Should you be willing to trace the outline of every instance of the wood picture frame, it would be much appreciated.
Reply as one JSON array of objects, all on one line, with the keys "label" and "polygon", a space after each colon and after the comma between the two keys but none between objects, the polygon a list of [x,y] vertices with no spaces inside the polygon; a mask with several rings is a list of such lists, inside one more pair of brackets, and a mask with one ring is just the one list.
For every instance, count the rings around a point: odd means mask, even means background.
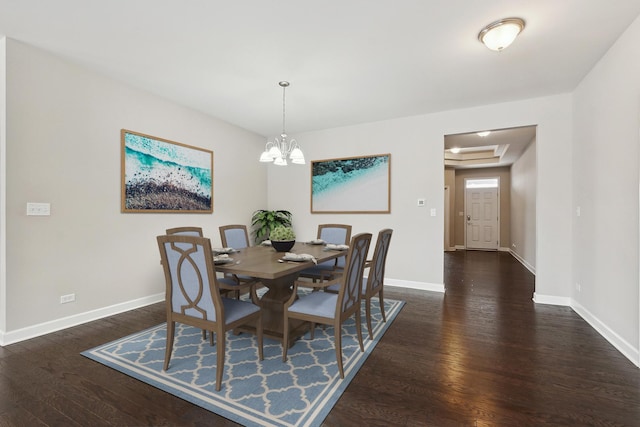
[{"label": "wood picture frame", "polygon": [[311,161],[311,213],[390,213],[390,166],[391,154],[378,154],[372,155]]},{"label": "wood picture frame", "polygon": [[213,213],[213,151],[176,142],[128,130],[121,129],[121,212],[126,213]]}]

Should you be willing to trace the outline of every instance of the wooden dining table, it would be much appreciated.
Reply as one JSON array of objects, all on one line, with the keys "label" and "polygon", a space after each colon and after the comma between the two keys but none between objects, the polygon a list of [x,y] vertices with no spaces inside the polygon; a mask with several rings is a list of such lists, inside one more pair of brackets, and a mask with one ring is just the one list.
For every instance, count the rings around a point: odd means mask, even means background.
[{"label": "wooden dining table", "polygon": [[[250,276],[259,280],[268,290],[260,297],[258,304],[261,308],[264,335],[282,342],[284,337],[284,329],[283,308],[284,304],[290,297],[293,291],[293,286],[301,271],[314,265],[313,261],[282,261],[285,253],[276,251],[272,247],[259,245],[245,248],[229,255],[234,261],[226,264],[216,265],[216,271],[228,274]],[[326,250],[323,245],[318,245],[296,242],[295,246],[289,251],[296,254],[308,254],[313,256],[319,263],[344,256],[346,251],[332,250]],[[296,321],[290,321],[288,334],[290,344],[305,333],[309,328],[308,322]],[[256,332],[254,328],[251,332]]]}]

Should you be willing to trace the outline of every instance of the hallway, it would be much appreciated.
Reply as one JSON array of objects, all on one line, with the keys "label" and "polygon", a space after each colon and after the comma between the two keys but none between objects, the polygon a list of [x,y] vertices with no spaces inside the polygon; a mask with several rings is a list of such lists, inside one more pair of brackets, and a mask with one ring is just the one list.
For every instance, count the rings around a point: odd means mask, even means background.
[{"label": "hallway", "polygon": [[445,253],[445,281],[446,291],[443,304],[439,354],[440,385],[451,387],[448,399],[470,415],[476,413],[477,425],[505,426],[522,425],[615,425],[640,426],[640,371],[592,328],[570,308],[533,303],[534,276],[507,252],[457,251]]}]

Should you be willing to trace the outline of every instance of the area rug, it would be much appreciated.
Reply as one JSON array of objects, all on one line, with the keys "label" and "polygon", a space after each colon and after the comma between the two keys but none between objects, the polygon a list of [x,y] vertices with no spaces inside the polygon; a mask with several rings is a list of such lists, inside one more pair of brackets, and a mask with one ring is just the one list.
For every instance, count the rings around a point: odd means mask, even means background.
[{"label": "area rug", "polygon": [[279,342],[264,337],[264,360],[259,362],[257,354],[257,340],[250,334],[227,334],[226,357],[222,388],[219,392],[215,391],[215,359],[216,348],[203,339],[201,330],[177,323],[174,347],[169,369],[162,371],[166,341],[166,324],[162,324],[86,351],[82,355],[245,426],[280,426],[311,427],[320,425],[402,308],[404,301],[385,300],[386,323],[382,321],[378,301],[372,302],[372,322],[374,329],[374,340],[368,338],[363,306],[362,313],[364,352],[359,351],[354,317],[343,324],[342,338],[345,379],[340,378],[336,360],[332,327],[317,326],[313,341],[307,333],[288,350],[288,362],[282,363],[282,348]]}]

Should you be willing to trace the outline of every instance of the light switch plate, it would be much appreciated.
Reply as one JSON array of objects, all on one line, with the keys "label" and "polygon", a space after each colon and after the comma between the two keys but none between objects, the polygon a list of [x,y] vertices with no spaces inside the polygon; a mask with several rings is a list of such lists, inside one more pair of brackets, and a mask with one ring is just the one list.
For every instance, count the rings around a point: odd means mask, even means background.
[{"label": "light switch plate", "polygon": [[50,203],[27,203],[26,211],[26,215],[31,216],[50,216]]}]

